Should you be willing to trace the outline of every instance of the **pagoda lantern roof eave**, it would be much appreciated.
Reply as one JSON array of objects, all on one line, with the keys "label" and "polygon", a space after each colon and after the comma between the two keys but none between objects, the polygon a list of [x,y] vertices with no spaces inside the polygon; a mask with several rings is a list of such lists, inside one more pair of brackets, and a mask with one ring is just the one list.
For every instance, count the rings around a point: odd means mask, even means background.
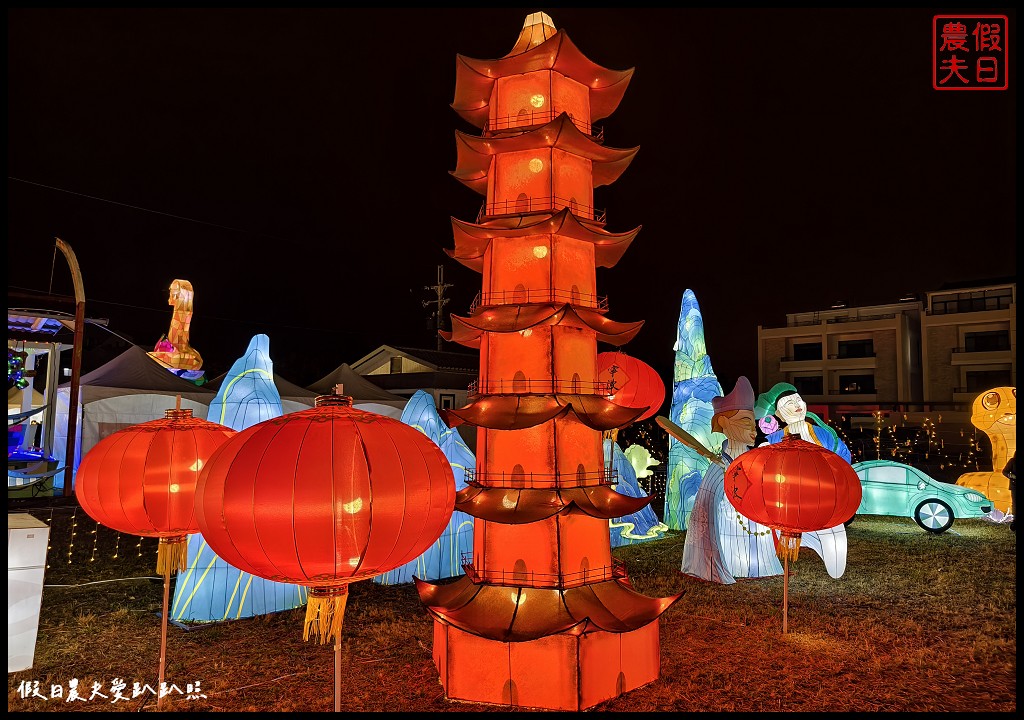
[{"label": "pagoda lantern roof eave", "polygon": [[683,592],[660,598],[652,598],[642,595],[626,582],[616,579],[569,588],[528,588],[532,602],[522,603],[520,596],[523,588],[484,583],[474,584],[470,577],[463,576],[453,582],[442,584],[414,578],[417,594],[429,613],[435,620],[470,634],[501,642],[524,642],[560,633],[579,635],[586,631],[601,630],[612,633],[626,633],[640,628],[657,619],[683,596]]},{"label": "pagoda lantern roof eave", "polygon": [[[578,49],[564,30],[560,30],[545,41],[524,52],[495,59],[476,59],[461,55],[456,55],[456,91],[452,107],[475,126],[482,127],[486,121],[486,107],[489,102],[494,84],[498,78],[544,70],[553,70],[587,87],[590,91],[591,121],[603,119],[614,112],[623,97],[635,68],[618,71],[605,68],[593,62]],[[473,109],[482,107],[484,111],[481,116]],[[467,111],[473,114],[473,120],[466,116]]]},{"label": "pagoda lantern roof eave", "polygon": [[550,215],[537,220],[535,216],[516,215],[511,217],[511,224],[502,226],[499,221],[483,224],[472,223],[451,217],[454,233],[470,238],[517,237],[540,234],[555,234],[598,244],[615,243],[635,238],[643,226],[625,232],[617,233],[584,224],[566,207]]},{"label": "pagoda lantern roof eave", "polygon": [[481,194],[486,194],[486,177],[490,169],[492,156],[501,153],[534,150],[541,148],[556,148],[592,161],[593,187],[611,184],[624,172],[639,151],[639,147],[627,148],[613,148],[599,143],[579,130],[566,113],[562,113],[559,117],[544,125],[518,135],[501,137],[481,137],[456,130],[457,164],[451,174],[469,187]]},{"label": "pagoda lantern roof eave", "polygon": [[643,325],[645,321],[623,322],[612,321],[596,310],[566,304],[506,305],[492,307],[467,317],[450,314],[452,330],[443,335],[444,339],[470,347],[470,343],[477,343],[484,332],[509,333],[543,325],[555,325],[564,322],[579,327],[586,327],[595,332],[598,340],[616,346],[624,345],[634,338]]},{"label": "pagoda lantern roof eave", "polygon": [[590,136],[580,131],[567,113],[564,112],[546,124],[516,135],[496,137],[488,137],[470,134],[456,129],[456,134],[460,147],[489,158],[495,154],[535,149],[544,147],[561,149],[589,159],[596,163],[612,163],[631,158],[639,151],[639,146],[628,148],[616,148],[599,143]]},{"label": "pagoda lantern roof eave", "polygon": [[[625,516],[639,511],[651,503],[648,496],[635,497],[624,495],[606,485],[587,487],[521,488],[493,487],[468,485],[456,494],[456,509],[478,518],[506,524],[523,524],[546,519],[557,514],[575,511],[601,519],[612,519]],[[515,498],[515,502],[509,502],[511,497]]]},{"label": "pagoda lantern roof eave", "polygon": [[532,217],[512,216],[512,225],[502,226],[498,224],[481,225],[451,218],[455,248],[447,253],[462,264],[478,272],[482,271],[483,256],[492,238],[512,238],[530,235],[557,235],[592,243],[594,247],[596,266],[610,268],[618,262],[641,230],[642,225],[624,233],[612,233],[583,223],[566,208],[550,216],[534,221]]}]

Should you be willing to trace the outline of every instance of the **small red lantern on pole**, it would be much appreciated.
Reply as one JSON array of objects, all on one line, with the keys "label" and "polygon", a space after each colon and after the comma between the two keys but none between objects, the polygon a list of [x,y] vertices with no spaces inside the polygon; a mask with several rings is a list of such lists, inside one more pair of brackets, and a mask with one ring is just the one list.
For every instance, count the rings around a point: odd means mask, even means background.
[{"label": "small red lantern on pole", "polygon": [[649,408],[633,422],[639,422],[654,416],[659,412],[666,396],[665,384],[655,370],[648,364],[621,351],[598,353],[597,358],[598,381],[611,383],[614,391],[608,396],[610,400],[621,406],[638,408]]},{"label": "small red lantern on pole", "polygon": [[843,523],[854,515],[861,501],[862,489],[860,481],[852,466],[837,454],[821,446],[790,435],[778,443],[760,446],[738,456],[726,470],[726,493],[732,505],[744,516],[778,531],[780,536],[776,546],[777,554],[784,563],[783,633],[788,632],[788,563],[798,557],[802,533],[831,528]]},{"label": "small red lantern on pole", "polygon": [[226,426],[193,417],[191,409],[180,409],[180,395],[174,409],[166,409],[164,418],[134,425],[116,432],[101,440],[83,457],[75,476],[75,494],[83,510],[97,522],[118,531],[138,536],[159,538],[157,572],[164,577],[160,659],[158,682],[163,684],[165,667],[170,574],[187,569],[187,535],[198,531],[194,509],[195,492],[201,470],[215,451],[237,433]]},{"label": "small red lantern on pole", "polygon": [[352,398],[341,395],[317,396],[314,408],[275,417],[245,429],[224,444],[205,467],[197,489],[196,510],[200,529],[210,548],[227,562],[245,572],[274,581],[301,584],[310,588],[303,639],[335,640],[335,710],[340,711],[341,632],[349,584],[381,574],[420,556],[443,532],[455,507],[455,480],[450,464],[440,448],[421,432],[401,421],[351,407]]}]

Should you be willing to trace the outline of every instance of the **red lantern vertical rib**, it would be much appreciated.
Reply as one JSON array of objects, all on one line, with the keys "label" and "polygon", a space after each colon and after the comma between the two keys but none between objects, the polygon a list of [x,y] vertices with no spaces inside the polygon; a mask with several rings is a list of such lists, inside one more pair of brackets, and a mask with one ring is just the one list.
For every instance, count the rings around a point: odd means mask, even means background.
[{"label": "red lantern vertical rib", "polygon": [[[406,473],[401,452],[392,433],[380,423],[353,423],[353,428],[359,439],[368,466],[372,471],[374,478],[401,478],[401,486],[375,481],[369,509],[366,540],[361,550],[359,567],[352,571],[357,572],[385,566],[399,547],[408,547],[407,539],[404,535],[410,528],[405,521],[408,508],[424,507],[424,498],[415,494],[424,489],[422,485],[410,489],[405,481]],[[406,497],[405,493],[411,491],[415,497]]]},{"label": "red lantern vertical rib", "polygon": [[[265,432],[249,429],[242,431],[225,445],[208,463],[208,470],[197,494],[197,510],[211,526],[203,529],[204,538],[222,559],[241,570],[262,577],[275,579],[276,571],[266,555],[255,528],[253,495],[254,487],[247,479],[255,475],[263,452],[272,440],[278,427],[274,426]],[[243,454],[239,452],[246,441],[251,449]],[[211,517],[206,506],[218,511]],[[248,551],[243,555],[239,548],[244,548]]]},{"label": "red lantern vertical rib", "polygon": [[[237,466],[237,458],[232,464],[232,477],[240,488],[247,488],[246,495],[237,500],[246,509],[248,522],[257,544],[258,552],[246,552],[250,561],[259,565],[255,574],[276,579],[293,578],[298,567],[301,575],[299,582],[316,586],[312,578],[333,572],[334,564],[332,558],[319,558],[316,553],[310,553],[300,538],[315,537],[323,548],[324,538],[334,537],[330,519],[318,513],[308,512],[300,516],[295,509],[305,507],[299,498],[315,498],[318,509],[331,501],[329,494],[329,468],[322,468],[319,473],[303,473],[300,468],[313,429],[321,429],[328,424],[299,421],[261,424],[253,441],[242,439],[243,448],[238,455],[245,461]],[[322,456],[328,462],[330,455],[320,445]],[[234,525],[229,525],[231,536],[235,537]]]}]

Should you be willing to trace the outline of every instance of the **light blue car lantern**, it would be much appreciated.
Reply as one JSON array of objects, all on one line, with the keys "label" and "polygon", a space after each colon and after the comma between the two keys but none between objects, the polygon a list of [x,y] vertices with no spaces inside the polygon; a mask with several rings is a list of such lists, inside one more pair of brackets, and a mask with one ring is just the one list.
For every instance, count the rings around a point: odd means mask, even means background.
[{"label": "light blue car lantern", "polygon": [[857,515],[887,515],[913,518],[921,528],[930,533],[942,533],[951,528],[956,519],[985,517],[993,508],[993,502],[976,490],[935,480],[917,468],[899,462],[884,460],[871,460],[853,463],[853,467],[862,483],[862,500],[856,512]]}]

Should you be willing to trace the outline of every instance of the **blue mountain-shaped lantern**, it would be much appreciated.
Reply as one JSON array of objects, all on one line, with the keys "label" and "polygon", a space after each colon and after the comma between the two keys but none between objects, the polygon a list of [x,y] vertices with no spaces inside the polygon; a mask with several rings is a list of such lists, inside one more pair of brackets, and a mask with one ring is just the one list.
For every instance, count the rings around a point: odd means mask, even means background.
[{"label": "blue mountain-shaped lantern", "polygon": [[[692,290],[686,289],[683,295],[677,327],[670,420],[693,436],[712,452],[719,453],[725,436],[710,430],[713,411],[711,399],[722,394],[722,388],[714,372],[706,349],[702,316],[697,300]],[[669,435],[669,446],[664,515],[664,522],[673,530],[685,530],[698,488],[709,461],[690,448]]]},{"label": "blue mountain-shaped lantern", "polygon": [[[201,534],[189,535],[189,568],[177,579],[170,617],[178,621],[205,622],[246,618],[295,608],[307,603],[307,590],[302,586],[271,581],[243,572],[226,562],[210,549]],[[240,431],[258,423],[282,415],[282,405],[280,395],[275,385],[268,336],[261,334],[252,337],[245,355],[236,360],[224,378],[216,397],[210,404],[207,419]]]},{"label": "blue mountain-shaped lantern", "polygon": [[[458,510],[454,510],[448,525],[431,547],[414,560],[373,578],[374,582],[387,585],[413,582],[413,576],[422,580],[433,580],[454,577],[464,574],[461,559],[464,553],[471,553],[473,549],[473,517]],[[457,431],[447,426],[438,414],[433,397],[423,390],[417,390],[411,397],[401,414],[401,421],[421,431],[437,444],[451,464],[455,480],[456,492],[466,487],[466,470],[475,468],[476,461],[473,453],[465,443]]]}]

